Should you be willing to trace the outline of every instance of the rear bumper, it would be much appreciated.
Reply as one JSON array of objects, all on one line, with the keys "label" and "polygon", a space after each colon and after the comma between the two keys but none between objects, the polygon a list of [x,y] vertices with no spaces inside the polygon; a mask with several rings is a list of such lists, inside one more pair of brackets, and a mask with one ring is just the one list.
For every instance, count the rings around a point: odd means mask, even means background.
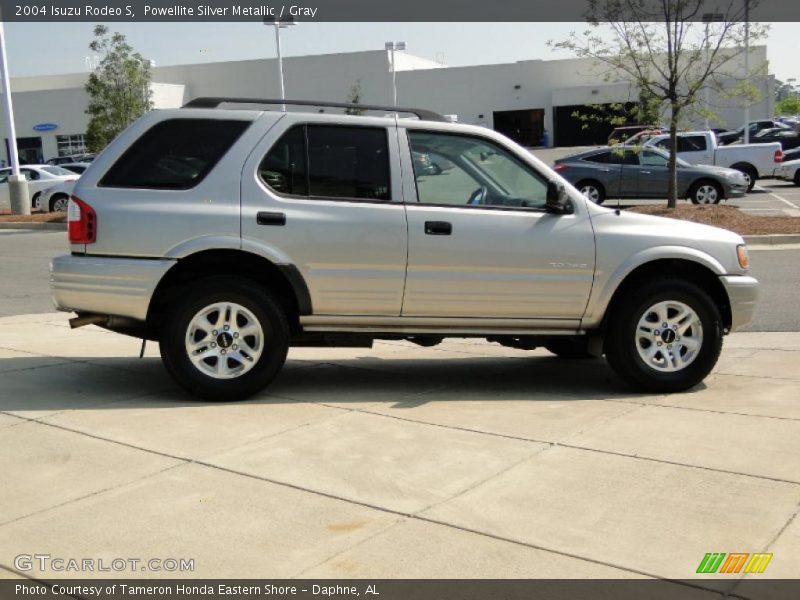
[{"label": "rear bumper", "polygon": [[50,283],[53,301],[58,310],[121,316],[142,320],[146,319],[151,297],[158,283],[166,272],[176,263],[172,260],[157,260],[64,255],[52,259],[50,266]]},{"label": "rear bumper", "polygon": [[742,328],[753,320],[758,294],[758,282],[755,278],[747,276],[721,276],[720,280],[725,288],[729,299],[732,317],[732,321],[730,330],[735,331]]}]

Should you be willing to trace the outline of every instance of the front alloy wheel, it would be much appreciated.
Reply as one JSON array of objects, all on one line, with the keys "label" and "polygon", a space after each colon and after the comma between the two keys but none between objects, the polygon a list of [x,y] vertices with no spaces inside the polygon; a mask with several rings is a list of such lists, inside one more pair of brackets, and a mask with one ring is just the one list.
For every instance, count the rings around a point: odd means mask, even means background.
[{"label": "front alloy wheel", "polygon": [[606,338],[605,353],[610,366],[623,380],[640,390],[651,392],[676,392],[690,388],[702,381],[715,365],[721,351],[723,326],[719,308],[702,288],[690,281],[666,278],[637,285],[616,301],[610,309]]},{"label": "front alloy wheel", "polygon": [[645,310],[638,323],[636,337],[636,346],[640,357],[649,367],[662,372],[676,372],[689,366],[697,357],[703,342],[703,334],[702,325],[696,312],[685,303],[676,301],[661,301]]}]

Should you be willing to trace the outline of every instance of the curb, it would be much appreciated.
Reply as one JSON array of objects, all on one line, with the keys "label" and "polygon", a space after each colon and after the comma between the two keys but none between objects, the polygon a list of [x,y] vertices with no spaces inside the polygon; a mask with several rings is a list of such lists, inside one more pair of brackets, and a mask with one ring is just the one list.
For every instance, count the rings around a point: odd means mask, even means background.
[{"label": "curb", "polygon": [[0,230],[27,230],[50,231],[67,231],[67,223],[47,222],[0,222]]},{"label": "curb", "polygon": [[800,234],[768,234],[766,235],[746,235],[742,237],[748,245],[770,245],[793,244],[800,244]]}]

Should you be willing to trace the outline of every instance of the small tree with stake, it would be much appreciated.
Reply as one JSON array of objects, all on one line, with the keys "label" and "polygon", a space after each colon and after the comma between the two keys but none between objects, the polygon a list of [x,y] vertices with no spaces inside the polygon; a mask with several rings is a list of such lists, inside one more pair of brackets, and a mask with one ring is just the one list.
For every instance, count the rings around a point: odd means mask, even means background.
[{"label": "small tree with stake", "polygon": [[[347,99],[347,103],[357,105],[361,103],[362,92],[360,79],[357,79],[350,88]],[[345,109],[345,114],[352,115],[360,115],[364,113],[363,109],[355,107],[350,107]]]},{"label": "small tree with stake", "polygon": [[150,64],[126,42],[125,36],[119,33],[109,34],[109,28],[103,25],[96,25],[94,29],[94,38],[88,46],[92,51],[101,55],[100,63],[89,76],[85,89],[89,97],[89,102],[85,111],[89,118],[86,136],[87,148],[93,152],[100,151],[131,123],[152,108],[150,85],[151,77]]},{"label": "small tree with stake", "polygon": [[[675,208],[677,201],[677,174],[676,151],[678,126],[688,112],[702,112],[696,106],[706,86],[721,91],[728,88],[727,95],[731,96],[729,81],[739,79],[735,94],[752,103],[758,93],[748,80],[752,73],[743,73],[736,60],[744,53],[743,40],[745,33],[746,0],[589,0],[589,6],[586,16],[590,28],[581,34],[572,33],[568,39],[551,45],[575,52],[579,57],[590,58],[607,68],[610,74],[626,77],[649,100],[667,108],[670,133],[668,208]],[[753,41],[765,35],[765,27],[749,25],[749,35]],[[702,23],[704,14],[713,14],[715,21],[707,26]],[[726,10],[720,11],[719,4],[726,4]],[[749,0],[750,7],[754,6],[758,0]]]}]

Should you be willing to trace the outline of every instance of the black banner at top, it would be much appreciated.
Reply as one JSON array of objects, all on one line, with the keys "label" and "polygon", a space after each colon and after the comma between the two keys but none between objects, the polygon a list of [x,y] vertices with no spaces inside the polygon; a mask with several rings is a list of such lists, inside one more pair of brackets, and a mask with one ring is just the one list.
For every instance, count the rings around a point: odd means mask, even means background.
[{"label": "black banner at top", "polygon": [[[0,0],[1,20],[7,22],[101,22],[118,21],[141,22],[176,21],[190,22],[259,21],[267,19],[291,19],[300,22],[573,22],[586,20],[590,0],[446,0],[292,0],[271,2],[267,0]],[[692,20],[702,21],[704,14],[734,14],[740,17],[732,20],[743,20],[745,2],[749,5],[749,21],[784,22],[800,21],[800,2],[796,0],[666,0],[673,3],[681,3]],[[640,0],[645,3],[652,2],[655,17],[663,7],[662,0]]]}]

